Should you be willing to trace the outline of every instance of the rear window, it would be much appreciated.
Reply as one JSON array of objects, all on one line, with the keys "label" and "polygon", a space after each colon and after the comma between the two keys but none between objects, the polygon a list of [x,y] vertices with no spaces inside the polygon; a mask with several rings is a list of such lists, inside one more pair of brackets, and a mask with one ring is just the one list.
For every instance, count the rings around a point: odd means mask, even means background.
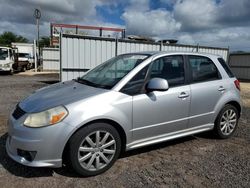
[{"label": "rear window", "polygon": [[227,73],[230,78],[234,77],[234,75],[226,63],[223,58],[218,58],[218,62],[219,61],[221,65]]}]

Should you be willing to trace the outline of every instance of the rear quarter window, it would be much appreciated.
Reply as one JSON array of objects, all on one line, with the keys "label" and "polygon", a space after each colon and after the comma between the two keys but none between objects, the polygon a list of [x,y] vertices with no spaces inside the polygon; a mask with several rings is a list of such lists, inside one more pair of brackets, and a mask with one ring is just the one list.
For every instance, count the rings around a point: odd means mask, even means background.
[{"label": "rear quarter window", "polygon": [[221,65],[224,69],[230,78],[234,77],[234,75],[227,64],[226,63],[223,58],[218,58],[218,60]]}]

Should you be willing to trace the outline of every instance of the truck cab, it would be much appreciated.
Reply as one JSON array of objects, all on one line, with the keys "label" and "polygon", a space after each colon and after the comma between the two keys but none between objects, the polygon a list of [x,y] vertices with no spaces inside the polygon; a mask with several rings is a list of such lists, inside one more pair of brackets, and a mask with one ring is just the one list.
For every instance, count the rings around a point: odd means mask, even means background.
[{"label": "truck cab", "polygon": [[12,48],[6,47],[0,47],[0,71],[3,72],[9,72],[11,74],[13,72],[14,56],[14,50]]},{"label": "truck cab", "polygon": [[19,53],[18,51],[17,56],[17,58],[18,60],[16,64],[14,64],[13,68],[17,70],[18,71],[24,71],[28,70],[32,68],[34,63],[34,60],[29,53],[21,53],[23,52]]},{"label": "truck cab", "polygon": [[36,53],[34,49],[34,44],[30,43],[11,43],[12,47],[16,49],[17,59],[17,61],[19,62],[15,63],[14,68],[15,69],[18,71],[24,71],[28,69],[34,68],[35,60],[35,53]]}]

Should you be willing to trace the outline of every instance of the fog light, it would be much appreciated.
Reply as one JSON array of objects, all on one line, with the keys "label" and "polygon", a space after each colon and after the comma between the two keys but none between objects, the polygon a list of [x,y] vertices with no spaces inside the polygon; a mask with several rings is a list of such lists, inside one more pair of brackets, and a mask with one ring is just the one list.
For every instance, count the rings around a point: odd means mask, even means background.
[{"label": "fog light", "polygon": [[35,157],[37,152],[35,151],[27,151],[19,149],[17,149],[17,154],[21,157],[22,157],[26,160],[30,162],[32,162],[33,161]]}]

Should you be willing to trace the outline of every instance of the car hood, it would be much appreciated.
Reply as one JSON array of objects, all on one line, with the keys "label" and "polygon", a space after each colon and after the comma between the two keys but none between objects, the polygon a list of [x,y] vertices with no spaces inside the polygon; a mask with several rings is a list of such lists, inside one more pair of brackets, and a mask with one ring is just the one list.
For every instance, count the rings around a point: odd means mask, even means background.
[{"label": "car hood", "polygon": [[72,80],[73,81],[70,81],[59,83],[40,89],[36,91],[31,95],[22,101],[19,105],[24,111],[29,112],[38,112],[42,111],[61,105],[65,105],[81,100],[104,93],[109,91],[109,90],[98,88],[96,88],[82,84]]}]

